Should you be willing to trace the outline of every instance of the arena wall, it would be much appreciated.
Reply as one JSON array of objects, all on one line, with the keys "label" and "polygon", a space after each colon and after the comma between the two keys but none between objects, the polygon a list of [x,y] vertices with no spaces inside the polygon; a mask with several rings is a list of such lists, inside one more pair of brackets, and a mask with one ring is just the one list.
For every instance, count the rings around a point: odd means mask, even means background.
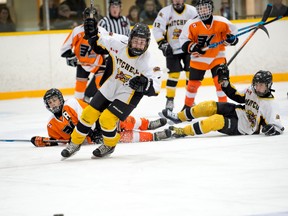
[{"label": "arena wall", "polygon": [[[0,99],[8,99],[24,97],[35,97],[42,96],[46,89],[54,87],[62,89],[64,93],[73,94],[73,90],[75,82],[75,68],[67,66],[65,59],[60,57],[60,48],[66,37],[70,31],[51,31],[48,32],[10,33],[4,33],[0,34],[0,63],[1,67],[0,92]],[[282,20],[266,25],[270,35],[270,40],[263,31],[259,30],[240,53],[230,66],[230,72],[232,81],[239,82],[250,82],[252,75],[260,69],[269,70],[274,74],[274,82],[281,81],[288,81],[288,66],[287,62],[288,50],[288,42],[287,38],[288,32],[288,20]],[[160,65],[166,73],[165,60],[152,35],[150,50],[151,49]],[[240,41],[236,47],[227,47],[227,58],[228,60],[241,45],[249,34],[240,37]],[[257,21],[239,22],[235,23],[238,28],[249,25]],[[206,74],[207,78],[203,84],[212,84],[210,70]],[[180,85],[184,86],[184,73]],[[164,80],[168,77],[165,72]]]}]

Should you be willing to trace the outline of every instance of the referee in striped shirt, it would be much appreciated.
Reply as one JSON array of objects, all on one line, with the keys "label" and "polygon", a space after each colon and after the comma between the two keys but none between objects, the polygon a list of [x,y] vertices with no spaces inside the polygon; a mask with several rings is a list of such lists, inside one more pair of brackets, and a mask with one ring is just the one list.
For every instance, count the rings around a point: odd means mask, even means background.
[{"label": "referee in striped shirt", "polygon": [[110,0],[109,3],[109,15],[104,17],[99,21],[98,25],[104,28],[109,32],[115,33],[123,35],[129,36],[130,32],[130,23],[127,17],[125,16],[121,16],[121,0]]}]

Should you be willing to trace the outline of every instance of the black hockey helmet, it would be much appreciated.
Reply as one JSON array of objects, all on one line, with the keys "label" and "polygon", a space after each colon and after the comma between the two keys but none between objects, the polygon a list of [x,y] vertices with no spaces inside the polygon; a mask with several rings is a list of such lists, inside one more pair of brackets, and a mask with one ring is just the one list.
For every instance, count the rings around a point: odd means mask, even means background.
[{"label": "black hockey helmet", "polygon": [[[266,71],[260,70],[254,76],[252,82],[252,84],[255,94],[258,94],[256,95],[262,97],[269,96],[270,94],[272,93],[270,92],[275,90],[271,89],[273,82],[272,73],[270,71]],[[267,88],[266,88],[265,92],[260,92],[256,91],[256,86],[254,86],[258,83],[265,83]]]},{"label": "black hockey helmet", "polygon": [[121,0],[109,0],[109,6],[113,5],[117,5],[121,6],[122,3]]},{"label": "black hockey helmet", "polygon": [[[55,88],[51,88],[53,89],[49,89],[45,94],[43,98],[44,102],[45,105],[48,110],[54,114],[56,114],[62,112],[62,111],[64,104],[64,99],[62,94],[61,91]],[[52,108],[54,109],[50,108],[50,107],[48,103],[49,99],[50,99],[55,96],[58,97],[59,101],[60,99],[60,106],[56,107]]]},{"label": "black hockey helmet", "polygon": [[196,9],[201,20],[205,20],[209,19],[212,14],[214,9],[214,5],[213,0],[198,0],[196,3]]},{"label": "black hockey helmet", "polygon": [[82,13],[83,20],[87,19],[85,18],[90,18],[90,13],[92,10],[93,18],[95,18],[97,21],[98,19],[98,13],[96,9],[96,8],[93,7],[91,10],[91,7],[87,7],[87,9],[86,7]]},{"label": "black hockey helmet", "polygon": [[[129,36],[128,44],[128,48],[132,55],[139,56],[144,53],[147,49],[149,45],[150,41],[150,38],[151,34],[148,25],[147,25],[143,23],[136,23],[132,29]],[[146,40],[146,44],[144,49],[132,48],[132,44],[131,44],[133,37],[138,37],[147,39]]]}]

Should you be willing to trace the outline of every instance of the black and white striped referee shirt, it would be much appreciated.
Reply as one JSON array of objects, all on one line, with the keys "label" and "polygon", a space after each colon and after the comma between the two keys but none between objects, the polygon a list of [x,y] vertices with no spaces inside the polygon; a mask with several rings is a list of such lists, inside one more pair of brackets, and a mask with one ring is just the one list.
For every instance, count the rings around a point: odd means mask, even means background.
[{"label": "black and white striped referee shirt", "polygon": [[100,20],[98,25],[104,28],[109,32],[111,32],[123,35],[129,36],[130,32],[130,23],[127,17],[123,16],[121,16],[118,18],[117,19],[109,16],[105,16]]}]

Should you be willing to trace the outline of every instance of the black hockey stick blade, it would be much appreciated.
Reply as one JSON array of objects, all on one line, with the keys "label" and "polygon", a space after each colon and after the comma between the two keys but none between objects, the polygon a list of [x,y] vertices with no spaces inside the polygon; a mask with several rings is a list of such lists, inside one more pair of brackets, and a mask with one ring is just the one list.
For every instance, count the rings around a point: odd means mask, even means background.
[{"label": "black hockey stick blade", "polygon": [[259,27],[258,28],[262,30],[267,34],[268,38],[270,38],[269,33],[267,29],[264,25],[259,25]]},{"label": "black hockey stick blade", "polygon": [[265,10],[261,21],[263,25],[265,23],[267,19],[268,19],[273,7],[272,4],[268,4],[266,10]]}]

